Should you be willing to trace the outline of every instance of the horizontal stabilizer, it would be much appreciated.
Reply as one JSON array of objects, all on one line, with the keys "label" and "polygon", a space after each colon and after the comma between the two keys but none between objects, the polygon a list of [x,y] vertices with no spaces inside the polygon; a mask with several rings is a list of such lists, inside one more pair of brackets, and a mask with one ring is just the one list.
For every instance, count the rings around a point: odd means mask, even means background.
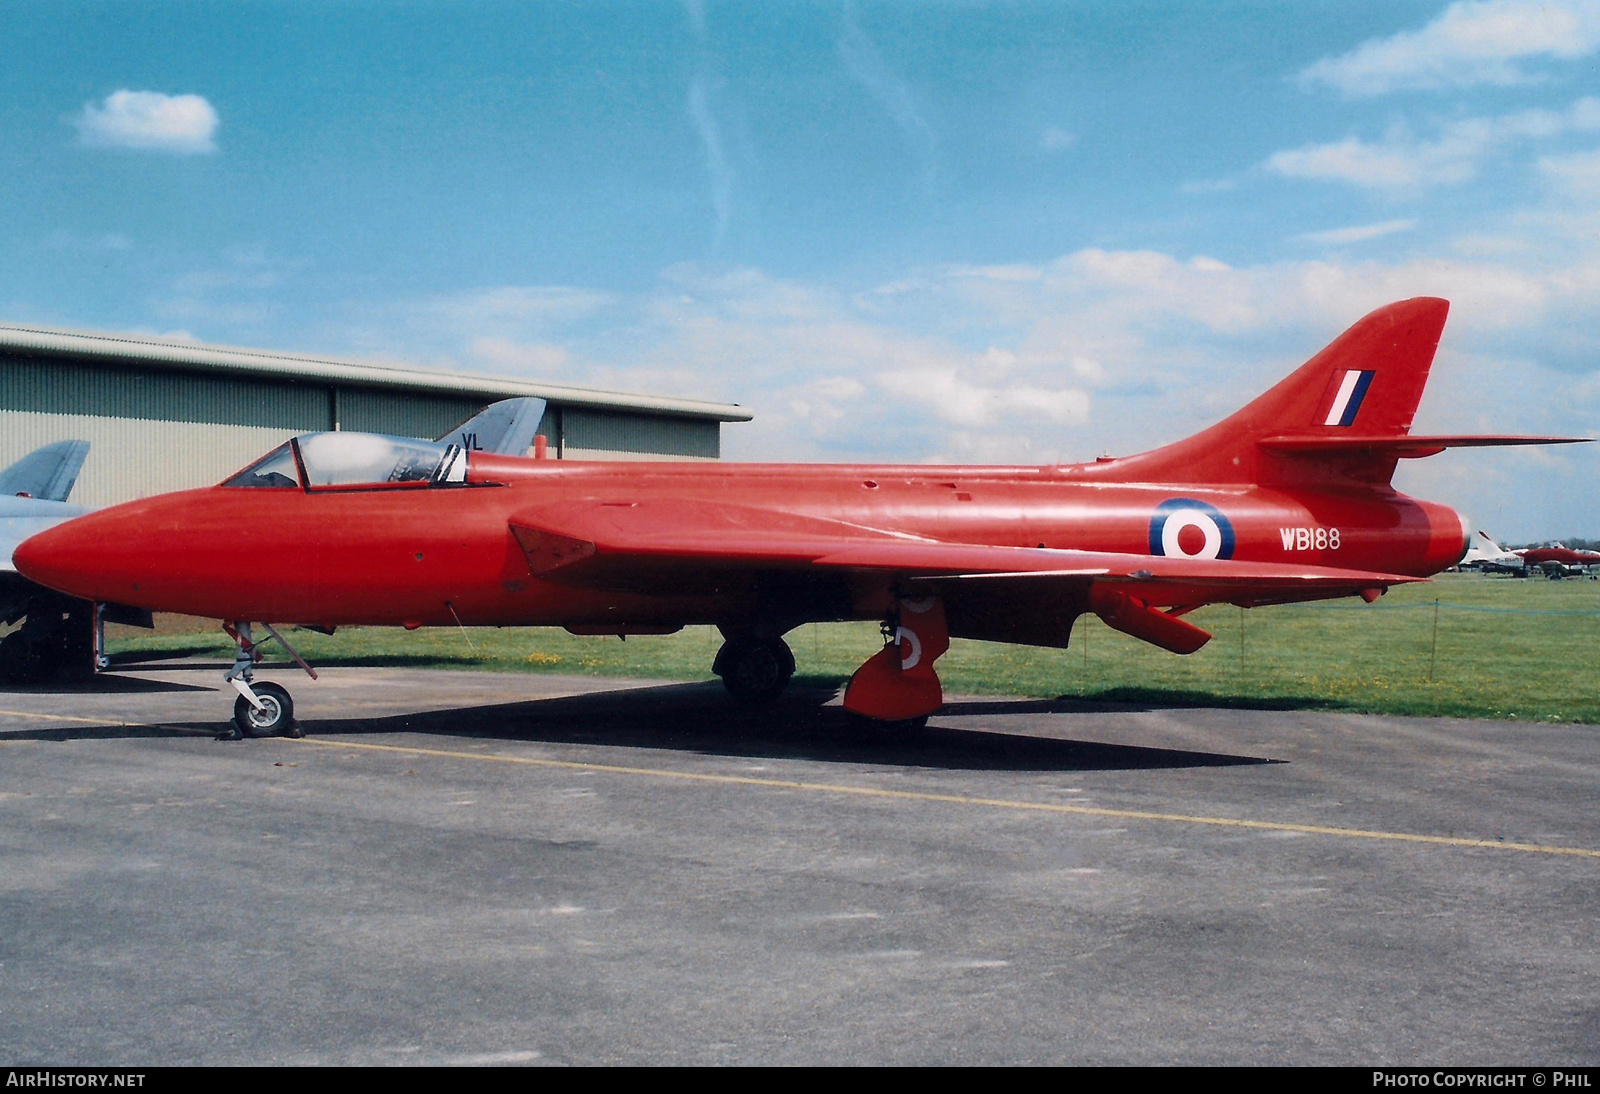
[{"label": "horizontal stabilizer", "polygon": [[1419,458],[1434,455],[1449,448],[1545,445],[1590,442],[1592,438],[1574,437],[1503,435],[1343,435],[1316,434],[1312,435],[1282,435],[1263,438],[1257,442],[1261,448],[1280,454],[1293,456],[1360,455],[1395,458]]}]

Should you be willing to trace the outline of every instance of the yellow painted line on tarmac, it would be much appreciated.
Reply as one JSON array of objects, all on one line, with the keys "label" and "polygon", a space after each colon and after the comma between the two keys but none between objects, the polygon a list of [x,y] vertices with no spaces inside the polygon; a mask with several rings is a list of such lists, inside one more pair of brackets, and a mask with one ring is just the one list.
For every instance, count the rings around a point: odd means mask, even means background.
[{"label": "yellow painted line on tarmac", "polygon": [[[62,715],[27,711],[17,711],[0,709],[0,716],[36,719],[128,728],[142,728],[163,729],[186,734],[202,736],[215,736],[215,731],[196,730],[160,723],[144,723],[120,721],[112,719]],[[29,743],[20,741],[0,741],[0,743],[16,744]]]},{"label": "yellow painted line on tarmac", "polygon": [[1187,824],[1468,848],[1476,848],[1600,859],[1600,850],[1526,843],[1218,817],[967,796],[828,783],[820,783],[534,758],[403,746],[303,738],[294,743],[338,749],[352,749],[611,774],[706,783],[826,793],[870,798],[952,804],[1041,813]]},{"label": "yellow painted line on tarmac", "polygon": [[92,718],[23,711],[0,710],[0,716],[31,718],[58,721],[66,721],[98,725],[135,726],[144,726],[146,723],[132,723],[100,718]]}]

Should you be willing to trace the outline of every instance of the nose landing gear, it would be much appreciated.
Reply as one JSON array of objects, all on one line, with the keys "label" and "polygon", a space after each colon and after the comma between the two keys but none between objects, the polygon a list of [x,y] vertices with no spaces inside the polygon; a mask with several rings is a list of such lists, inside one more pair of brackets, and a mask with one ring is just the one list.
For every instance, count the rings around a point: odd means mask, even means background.
[{"label": "nose landing gear", "polygon": [[287,736],[298,737],[304,733],[293,720],[293,699],[286,689],[272,682],[260,682],[251,687],[261,707],[254,707],[242,693],[235,701],[233,719],[238,731],[246,737],[267,737],[286,730]]},{"label": "nose landing gear", "polygon": [[[272,681],[253,682],[254,666],[262,660],[262,649],[266,642],[256,643],[252,638],[252,624],[245,620],[234,624],[224,623],[224,630],[239,644],[235,662],[224,676],[225,681],[239,693],[234,705],[232,739],[264,737],[279,734],[294,738],[303,737],[303,731],[295,719],[292,697],[286,689]],[[317,679],[317,673],[270,624],[262,623],[269,636],[267,643],[275,639],[312,679]]]}]

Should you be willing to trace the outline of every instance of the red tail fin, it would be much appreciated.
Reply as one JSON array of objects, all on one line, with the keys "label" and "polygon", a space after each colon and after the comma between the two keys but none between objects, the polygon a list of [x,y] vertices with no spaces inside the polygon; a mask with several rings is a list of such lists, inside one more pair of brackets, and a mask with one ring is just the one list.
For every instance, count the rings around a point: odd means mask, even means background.
[{"label": "red tail fin", "polygon": [[1379,450],[1312,456],[1263,450],[1258,442],[1275,437],[1403,436],[1408,432],[1427,380],[1450,305],[1444,299],[1419,297],[1388,305],[1367,315],[1284,380],[1222,422],[1175,444],[1105,465],[1107,478],[1180,483],[1354,482],[1387,484],[1395,466],[1395,454]]}]

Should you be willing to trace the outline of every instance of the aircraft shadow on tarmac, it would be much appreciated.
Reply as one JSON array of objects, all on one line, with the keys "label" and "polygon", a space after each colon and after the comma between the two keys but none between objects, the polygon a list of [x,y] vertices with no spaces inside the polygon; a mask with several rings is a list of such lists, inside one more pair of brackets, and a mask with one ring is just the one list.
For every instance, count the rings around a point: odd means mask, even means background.
[{"label": "aircraft shadow on tarmac", "polygon": [[402,733],[570,744],[593,744],[754,758],[779,758],[969,770],[1095,770],[1183,768],[1281,763],[1268,758],[1061,739],[949,725],[951,721],[986,714],[1059,713],[1086,709],[1066,703],[952,703],[924,729],[893,731],[875,729],[828,702],[836,695],[832,689],[797,687],[772,707],[751,710],[731,702],[717,683],[668,685],[376,718],[309,720],[304,727],[308,734],[325,737]]},{"label": "aircraft shadow on tarmac", "polygon": [[55,742],[160,738],[216,737],[221,726],[211,725],[146,723],[142,724],[116,724],[61,727],[20,731],[0,731],[0,741],[8,742],[23,741],[46,741]]},{"label": "aircraft shadow on tarmac", "polygon": [[55,695],[83,696],[101,694],[131,694],[198,691],[211,692],[216,688],[157,679],[116,674],[70,677],[34,685],[0,684],[0,694]]}]

